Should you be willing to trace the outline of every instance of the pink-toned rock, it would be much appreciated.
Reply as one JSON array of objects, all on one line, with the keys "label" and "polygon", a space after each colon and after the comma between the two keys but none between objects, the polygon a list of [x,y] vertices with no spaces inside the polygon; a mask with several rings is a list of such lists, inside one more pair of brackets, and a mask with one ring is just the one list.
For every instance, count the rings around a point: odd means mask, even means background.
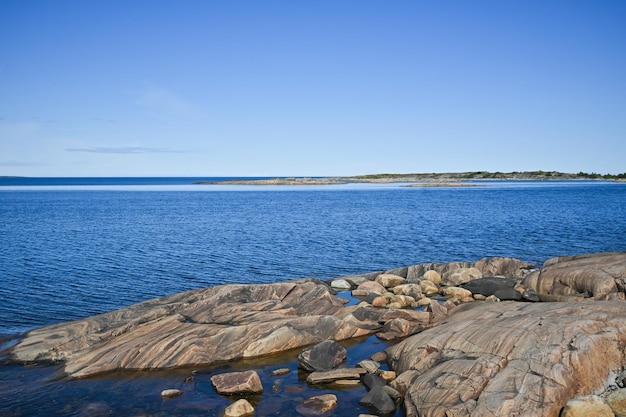
[{"label": "pink-toned rock", "polygon": [[524,303],[508,301],[499,303],[471,303],[460,306],[440,324],[413,336],[387,349],[389,366],[399,374],[392,386],[405,395],[405,404],[408,417],[459,416],[497,416],[524,415],[540,417],[557,417],[569,399],[601,391],[611,375],[619,373],[626,365],[623,350],[626,345],[626,301],[599,301],[587,303]]},{"label": "pink-toned rock", "polygon": [[376,277],[375,281],[381,285],[386,288],[390,288],[395,287],[404,283],[405,283],[406,279],[400,276],[392,274],[381,274]]},{"label": "pink-toned rock", "polygon": [[482,277],[483,275],[481,271],[474,267],[469,268],[461,268],[447,272],[442,277],[442,283],[449,286],[457,286],[471,281]]},{"label": "pink-toned rock", "polygon": [[376,333],[381,326],[365,314],[358,317],[353,314],[362,307],[344,307],[344,301],[332,294],[328,286],[316,280],[302,280],[272,284],[254,285],[225,285],[196,290],[148,301],[123,309],[77,321],[49,326],[29,332],[10,352],[12,359],[18,362],[63,361],[65,373],[73,377],[83,377],[124,369],[149,369],[170,368],[219,362],[265,355],[313,344],[329,339],[340,340]]},{"label": "pink-toned rock", "polygon": [[242,394],[258,394],[263,392],[263,387],[260,378],[256,371],[245,371],[243,372],[234,372],[215,375],[211,378],[211,382],[219,394],[229,395]]},{"label": "pink-toned rock", "polygon": [[352,295],[359,297],[364,297],[372,293],[380,294],[381,295],[385,293],[387,289],[375,281],[366,281],[358,286],[355,290],[352,291]]},{"label": "pink-toned rock", "polygon": [[546,261],[542,269],[531,272],[520,284],[525,288],[530,288],[540,295],[566,296],[577,297],[591,297],[598,299],[623,298],[623,294],[626,287],[626,252],[618,252],[554,258]]}]

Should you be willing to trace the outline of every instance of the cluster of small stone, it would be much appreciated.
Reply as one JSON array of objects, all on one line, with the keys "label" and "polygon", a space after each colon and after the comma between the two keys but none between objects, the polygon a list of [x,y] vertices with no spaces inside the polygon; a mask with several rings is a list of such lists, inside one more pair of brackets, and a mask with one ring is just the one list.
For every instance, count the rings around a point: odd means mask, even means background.
[{"label": "cluster of small stone", "polygon": [[418,309],[429,313],[428,317],[416,317],[398,318],[385,322],[385,328],[376,336],[385,340],[408,336],[423,328],[424,322],[429,323],[447,314],[448,309],[460,304],[477,301],[487,301],[496,302],[504,300],[527,301],[540,301],[538,295],[531,289],[524,288],[519,285],[520,279],[513,277],[490,276],[485,278],[479,269],[471,267],[469,268],[460,268],[441,274],[434,270],[425,271],[422,276],[408,278],[391,273],[382,273],[372,276],[359,276],[339,278],[331,281],[331,287],[338,291],[351,290],[352,296],[363,300],[364,305],[389,309]]},{"label": "cluster of small stone", "polygon": [[[358,402],[368,410],[380,416],[392,415],[402,401],[400,393],[386,384],[396,378],[396,372],[382,369],[381,364],[385,362],[386,356],[384,352],[377,353],[371,359],[360,361],[354,369],[343,366],[347,356],[347,350],[335,341],[328,340],[303,350],[298,357],[298,367],[309,374],[305,381],[312,386],[327,384],[337,387],[348,387],[363,384],[369,392]],[[260,377],[255,370],[217,374],[211,377],[211,383],[218,394],[230,396],[241,396],[262,394],[264,390]],[[296,405],[296,411],[305,417],[321,416],[335,409],[338,403],[337,395],[325,394],[309,398]],[[247,399],[240,398],[224,409],[224,417],[241,417],[253,415],[256,411]],[[177,389],[166,389],[161,392],[162,398],[175,398],[185,393]],[[270,376],[284,375],[291,372],[287,367],[271,371]]]},{"label": "cluster of small stone", "polygon": [[[401,402],[401,395],[395,390],[386,384],[396,378],[396,372],[382,369],[380,364],[386,361],[386,355],[383,351],[375,355],[371,359],[360,361],[355,368],[338,367],[345,361],[347,352],[338,342],[328,340],[304,350],[298,357],[298,367],[310,373],[305,380],[311,385],[330,384],[337,386],[350,386],[362,384],[367,388],[368,392],[358,403],[370,411],[380,416],[392,415]],[[307,413],[302,410],[298,409],[301,414],[312,415],[315,413]]]}]

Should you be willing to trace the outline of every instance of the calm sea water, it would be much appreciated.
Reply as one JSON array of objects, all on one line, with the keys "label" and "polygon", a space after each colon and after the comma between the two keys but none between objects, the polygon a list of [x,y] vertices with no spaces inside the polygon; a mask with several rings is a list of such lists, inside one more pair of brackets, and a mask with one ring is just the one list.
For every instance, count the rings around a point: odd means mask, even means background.
[{"label": "calm sea water", "polygon": [[[273,282],[302,277],[318,277],[324,279],[427,262],[475,261],[483,257],[502,256],[518,258],[539,265],[550,257],[595,252],[626,250],[626,184],[599,182],[487,182],[479,188],[405,188],[397,184],[290,187],[264,187],[191,184],[207,178],[123,179],[3,179],[0,185],[0,335],[15,335],[36,327],[93,315],[149,299],[192,289],[225,283]],[[21,367],[0,366],[0,391],[10,392],[0,409],[15,415],[31,415],[58,395],[57,405],[40,414],[80,415],[79,410],[105,397],[128,415],[132,414],[110,390],[128,391],[127,382],[85,382],[81,385],[40,385],[21,391],[16,386],[34,377]],[[85,400],[63,412],[64,404],[77,395]],[[159,400],[150,399],[142,410],[161,407]],[[159,386],[158,378],[143,386]]]}]

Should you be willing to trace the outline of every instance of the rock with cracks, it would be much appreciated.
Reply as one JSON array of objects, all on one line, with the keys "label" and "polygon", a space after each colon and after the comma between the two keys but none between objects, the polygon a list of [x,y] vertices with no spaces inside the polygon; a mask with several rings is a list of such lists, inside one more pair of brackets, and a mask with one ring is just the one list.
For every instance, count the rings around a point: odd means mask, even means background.
[{"label": "rock with cracks", "polygon": [[329,339],[341,340],[376,333],[382,325],[361,312],[365,309],[356,306],[344,307],[344,301],[333,295],[329,287],[318,280],[302,280],[274,284],[254,285],[225,285],[191,291],[145,302],[123,309],[77,321],[44,327],[30,332],[11,350],[11,359],[20,362],[64,362],[66,374],[73,377],[84,377],[124,369],[159,369],[212,364],[218,362],[266,355],[313,344]]},{"label": "rock with cracks", "polygon": [[561,409],[570,399],[603,390],[611,374],[619,374],[625,365],[624,352],[626,345],[626,303],[622,301],[598,301],[586,303],[473,303],[462,305],[438,326],[411,337],[388,349],[388,362],[400,375],[391,385],[405,395],[407,417],[460,416],[534,416],[557,417]]}]

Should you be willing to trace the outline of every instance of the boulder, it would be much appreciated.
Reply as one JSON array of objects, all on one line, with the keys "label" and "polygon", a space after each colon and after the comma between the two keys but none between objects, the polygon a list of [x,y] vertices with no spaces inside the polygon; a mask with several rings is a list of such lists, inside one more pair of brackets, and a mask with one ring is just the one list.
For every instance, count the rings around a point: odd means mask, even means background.
[{"label": "boulder", "polygon": [[215,375],[211,378],[211,383],[219,394],[230,395],[253,394],[259,394],[263,392],[263,387],[257,371],[245,371],[243,372],[234,372]]},{"label": "boulder", "polygon": [[227,407],[226,408],[224,413],[224,417],[241,417],[253,415],[255,410],[253,406],[245,399],[239,399]]},{"label": "boulder", "polygon": [[363,360],[356,364],[357,367],[365,369],[368,373],[372,373],[373,374],[377,372],[380,367],[380,363],[377,362],[373,360]]},{"label": "boulder", "polygon": [[468,297],[472,297],[472,292],[466,289],[458,287],[447,287],[442,290],[443,295],[454,299],[461,300]]},{"label": "boulder", "polygon": [[362,314],[363,320],[352,314],[363,307],[352,306],[346,307],[343,300],[335,296],[327,285],[317,280],[300,280],[273,284],[251,285],[225,285],[196,290],[144,302],[127,308],[72,322],[57,324],[30,331],[10,352],[11,359],[17,362],[63,362],[65,372],[72,377],[83,377],[124,369],[165,369],[192,365],[196,366],[266,355],[313,344],[329,339],[339,340],[373,334],[381,328],[378,322],[370,320],[367,313]]},{"label": "boulder", "polygon": [[610,393],[606,398],[606,402],[610,407],[615,415],[615,417],[626,417],[626,389],[620,389]]},{"label": "boulder", "polygon": [[351,283],[344,279],[336,279],[331,282],[331,287],[334,289],[342,291],[345,290],[351,290],[353,286],[352,285]]},{"label": "boulder", "polygon": [[432,316],[431,321],[436,321],[441,319],[442,318],[447,316],[447,308],[440,304],[437,300],[431,299],[430,304],[428,307]]},{"label": "boulder", "polygon": [[517,282],[516,278],[492,277],[483,277],[460,285],[460,287],[468,290],[474,294],[480,294],[486,296],[494,295],[498,291],[512,289],[516,286]]},{"label": "boulder", "polygon": [[418,323],[412,322],[408,320],[401,318],[395,318],[390,320],[385,323],[381,332],[375,334],[380,340],[392,340],[409,336],[423,329],[423,327]]},{"label": "boulder", "polygon": [[363,375],[362,381],[363,383],[366,387],[368,391],[378,387],[383,387],[386,385],[386,381],[380,377],[372,373],[365,373],[367,374]]},{"label": "boulder", "polygon": [[431,282],[436,285],[442,284],[441,283],[442,279],[440,274],[437,271],[433,270],[429,270],[429,271],[424,272],[423,279]]},{"label": "boulder", "polygon": [[392,416],[395,412],[396,408],[394,402],[385,390],[383,386],[377,386],[369,391],[359,402],[359,403],[378,416]]},{"label": "boulder", "polygon": [[354,290],[352,291],[352,295],[356,297],[365,297],[372,293],[375,293],[381,295],[385,293],[386,289],[382,285],[375,281],[366,281],[361,284]]},{"label": "boulder", "polygon": [[306,417],[318,416],[323,415],[330,412],[336,408],[337,404],[337,397],[333,394],[325,394],[323,395],[315,396],[308,399],[299,404],[296,408],[296,411]]},{"label": "boulder", "polygon": [[409,296],[417,300],[422,298],[422,290],[418,284],[401,284],[393,288],[393,293],[397,295],[404,295]]},{"label": "boulder", "polygon": [[313,372],[308,375],[306,379],[307,383],[314,385],[317,384],[324,384],[334,382],[340,380],[359,380],[362,374],[367,373],[366,369],[346,368],[341,368],[328,371],[319,371]]},{"label": "boulder", "polygon": [[390,299],[388,308],[398,308],[400,309],[410,307],[416,301],[413,297],[406,295],[393,295]]},{"label": "boulder", "polygon": [[442,276],[442,284],[449,286],[458,286],[476,279],[482,278],[482,272],[476,268],[472,267],[468,268],[461,268],[450,271],[446,273]]},{"label": "boulder", "polygon": [[372,305],[373,307],[382,308],[386,306],[388,302],[387,298],[377,293],[370,293],[370,294],[366,296],[364,301]]},{"label": "boulder", "polygon": [[500,416],[513,415],[522,410],[532,410],[532,416],[556,417],[569,399],[603,390],[611,375],[617,375],[626,366],[623,349],[626,344],[626,303],[622,301],[607,301],[587,303],[520,303],[510,301],[498,303],[473,303],[461,305],[439,325],[412,336],[387,349],[389,366],[399,374],[390,385],[404,395],[407,417],[443,416],[446,412],[461,416]]},{"label": "boulder", "polygon": [[298,366],[302,369],[310,372],[317,371],[328,371],[336,367],[346,360],[347,350],[336,342],[331,340],[327,340],[305,350],[298,355]]},{"label": "boulder", "polygon": [[427,296],[431,296],[439,294],[439,287],[430,281],[424,280],[419,283],[420,288],[423,294]]},{"label": "boulder", "polygon": [[381,285],[386,288],[391,288],[403,284],[406,280],[405,278],[397,275],[389,274],[381,274],[376,277],[375,281]]},{"label": "boulder", "polygon": [[431,313],[424,311],[420,311],[405,309],[397,309],[393,310],[389,310],[385,312],[380,317],[379,321],[385,322],[398,318],[405,319],[413,324],[417,324],[421,326],[425,326],[429,324],[431,317]]},{"label": "boulder", "polygon": [[566,404],[559,417],[615,417],[615,416],[609,405],[596,395],[589,395],[576,398],[569,401]]},{"label": "boulder", "polygon": [[614,253],[606,253],[554,258],[545,262],[543,268],[533,271],[524,278],[521,285],[526,288],[530,288],[540,295],[546,294],[560,296],[588,297],[599,300],[608,299],[613,295],[622,298],[626,287],[626,252],[618,252]]}]

